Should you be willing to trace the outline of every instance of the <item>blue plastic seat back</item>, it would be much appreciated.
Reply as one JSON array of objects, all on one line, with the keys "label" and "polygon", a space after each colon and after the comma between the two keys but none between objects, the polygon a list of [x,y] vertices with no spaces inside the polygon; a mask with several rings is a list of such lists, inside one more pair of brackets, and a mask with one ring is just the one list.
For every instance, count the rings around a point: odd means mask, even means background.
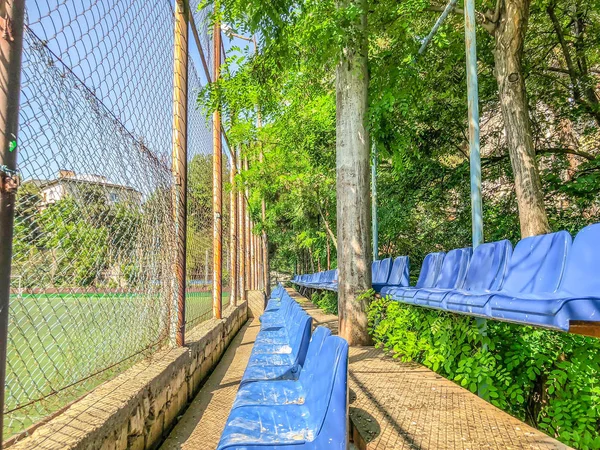
[{"label": "blue plastic seat back", "polygon": [[[305,405],[310,411],[307,422],[308,427],[315,436],[319,434],[326,416],[331,401],[341,400],[332,397],[335,391],[341,392],[339,385],[347,380],[348,350],[348,345],[345,340],[337,336],[329,336],[325,340],[320,353],[320,360],[314,373],[313,382],[306,386],[306,392]],[[347,388],[343,385],[344,396]],[[336,411],[336,413],[342,415],[341,411]],[[345,419],[345,407],[344,409],[344,421]]]},{"label": "blue plastic seat back", "polygon": [[293,336],[298,330],[301,325],[301,320],[304,316],[306,314],[302,308],[293,307],[289,315],[286,319],[286,329],[289,337]]},{"label": "blue plastic seat back", "polygon": [[377,272],[378,272],[381,261],[380,260],[376,260],[372,262],[372,265],[371,270],[372,268],[371,276],[372,278],[376,277]]},{"label": "blue plastic seat back", "polygon": [[400,286],[409,286],[409,256],[400,256],[395,258],[387,281],[385,284],[387,285]]},{"label": "blue plastic seat back", "polygon": [[290,345],[292,350],[292,354],[296,356],[300,365],[304,364],[305,359],[311,335],[312,325],[312,317],[305,313],[303,313],[297,321],[299,322],[298,327],[294,333],[289,335],[290,337]]},{"label": "blue plastic seat back", "polygon": [[495,242],[480,244],[473,252],[467,273],[464,288],[466,290],[480,292],[490,290],[495,291],[500,289],[507,273],[508,263],[512,254],[512,244],[507,239]]},{"label": "blue plastic seat back", "polygon": [[447,253],[444,259],[435,287],[441,289],[456,289],[461,288],[464,283],[472,250],[471,248],[453,249]]},{"label": "blue plastic seat back", "polygon": [[284,298],[285,302],[282,301],[282,308],[280,309],[281,313],[278,314],[280,314],[280,318],[285,321],[289,320],[289,319],[297,309],[301,309],[297,303],[290,297],[291,298]]},{"label": "blue plastic seat back", "polygon": [[423,261],[416,287],[419,288],[429,288],[434,286],[437,280],[445,256],[445,252],[439,252],[437,253],[431,253],[427,255]]},{"label": "blue plastic seat back", "polygon": [[554,233],[528,237],[518,242],[514,249],[510,260],[506,277],[501,290],[511,293],[544,293],[555,292],[559,287],[565,267],[568,254],[572,244],[572,237],[566,230]]},{"label": "blue plastic seat back", "polygon": [[372,277],[373,275],[372,284],[386,284],[388,280],[390,274],[392,263],[392,258],[386,258],[380,261],[376,272],[373,272]]},{"label": "blue plastic seat back", "polygon": [[307,383],[312,382],[313,379],[318,366],[324,364],[320,357],[322,348],[325,341],[328,336],[331,336],[331,332],[329,328],[322,326],[318,326],[314,331],[311,337],[308,348],[304,364],[300,374],[299,379],[302,383]]},{"label": "blue plastic seat back", "polygon": [[586,296],[600,297],[600,278],[599,274],[600,266],[600,224],[593,224],[582,229],[576,236],[574,240],[567,259],[565,270],[562,281],[558,290],[563,293],[578,297],[588,297]]}]

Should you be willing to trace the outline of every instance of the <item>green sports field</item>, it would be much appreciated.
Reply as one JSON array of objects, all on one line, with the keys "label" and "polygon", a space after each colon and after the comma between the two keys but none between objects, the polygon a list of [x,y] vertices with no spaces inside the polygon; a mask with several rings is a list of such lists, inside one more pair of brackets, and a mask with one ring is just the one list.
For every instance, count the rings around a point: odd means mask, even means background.
[{"label": "green sports field", "polygon": [[[27,294],[11,296],[8,351],[5,430],[5,438],[20,431],[67,404],[151,353],[167,342],[169,307],[158,295],[124,294]],[[188,329],[212,317],[212,294],[208,292],[189,293],[186,300],[186,320]],[[223,293],[223,306],[229,303],[229,293]]]}]

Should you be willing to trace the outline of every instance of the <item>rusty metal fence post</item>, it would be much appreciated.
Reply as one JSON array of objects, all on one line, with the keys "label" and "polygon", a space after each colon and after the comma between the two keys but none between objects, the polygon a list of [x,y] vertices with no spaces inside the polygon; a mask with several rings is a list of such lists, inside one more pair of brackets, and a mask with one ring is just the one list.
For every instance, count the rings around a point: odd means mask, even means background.
[{"label": "rusty metal fence post", "polygon": [[[247,185],[245,191],[244,208],[245,212],[244,216],[245,224],[245,259],[246,263],[245,265],[246,271],[245,275],[246,279],[246,289],[251,290],[253,289],[251,272],[252,274],[251,261],[251,240],[250,219],[248,199],[249,198]],[[246,157],[244,156],[243,167],[246,172],[248,169],[248,161]]]},{"label": "rusty metal fence post", "polygon": [[[246,301],[247,297],[246,294],[246,285],[247,281],[246,274],[246,250],[245,227],[245,198],[241,186],[237,188],[238,206],[238,220],[239,224],[238,229],[238,236],[239,250],[238,254],[239,262],[239,287],[240,297],[242,301]],[[237,159],[240,163],[240,171],[242,171],[240,150],[238,148]]]},{"label": "rusty metal fence post", "polygon": [[174,62],[173,123],[173,150],[172,167],[174,180],[173,191],[173,209],[176,238],[176,256],[174,264],[174,279],[175,287],[171,321],[172,329],[175,333],[175,342],[177,346],[184,346],[185,340],[186,269],[187,205],[187,117],[188,83],[188,5],[186,0],[177,0],[175,11]]},{"label": "rusty metal fence post", "polygon": [[237,262],[238,237],[237,222],[238,224],[237,197],[235,184],[236,172],[236,165],[235,150],[230,148],[231,152],[230,189],[230,270],[231,288],[230,303],[237,307],[238,291],[238,260]]},{"label": "rusty metal fence post", "polygon": [[251,286],[252,290],[257,290],[256,281],[256,254],[255,256],[256,243],[254,231],[254,224],[253,220],[250,220],[250,238],[251,242],[250,249],[250,255],[251,277]]},{"label": "rusty metal fence post", "polygon": [[[222,319],[222,156],[221,115],[218,107],[213,114],[213,282],[213,316],[218,319]],[[221,52],[221,32],[219,19],[214,22],[213,45],[213,81],[218,82],[220,74]],[[215,2],[215,9],[218,9],[218,2]]]},{"label": "rusty metal fence post", "polygon": [[4,32],[0,37],[0,45],[1,59],[0,66],[2,85],[0,92],[0,224],[0,409],[0,450],[2,446],[3,415],[5,399],[5,388],[8,330],[11,266],[15,200],[19,181],[17,169],[17,154],[21,66],[23,40],[24,0],[5,0],[0,13],[5,20]]}]

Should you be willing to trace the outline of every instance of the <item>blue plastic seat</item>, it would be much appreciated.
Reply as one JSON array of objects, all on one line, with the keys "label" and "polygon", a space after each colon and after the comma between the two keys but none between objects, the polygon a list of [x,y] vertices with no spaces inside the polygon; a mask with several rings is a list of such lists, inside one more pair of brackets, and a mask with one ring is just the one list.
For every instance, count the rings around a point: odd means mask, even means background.
[{"label": "blue plastic seat", "polygon": [[248,364],[248,366],[259,365],[277,366],[284,365],[290,366],[303,365],[310,339],[312,324],[312,318],[305,313],[293,334],[290,333],[290,339],[288,343],[282,344],[272,344],[254,345]]},{"label": "blue plastic seat", "polygon": [[315,381],[315,377],[319,376],[318,367],[324,368],[325,362],[320,353],[326,338],[332,334],[328,328],[320,326],[315,329],[310,341],[304,364],[300,371],[298,380],[264,381],[258,381],[242,385],[238,391],[233,407],[244,406],[258,404],[269,404],[273,405],[284,404],[301,404],[305,401],[305,396],[310,384]]},{"label": "blue plastic seat", "polygon": [[329,270],[325,272],[324,271],[322,277],[318,284],[315,285],[316,288],[323,289],[329,289],[329,288],[333,283],[334,285],[334,281],[337,277],[336,274],[336,270]]},{"label": "blue plastic seat", "polygon": [[336,291],[337,293],[339,270],[337,269],[331,271],[331,278],[330,282],[323,288],[332,291]]},{"label": "blue plastic seat", "polygon": [[281,307],[285,305],[291,298],[287,292],[285,294],[281,294],[281,296],[279,297],[271,298],[268,302],[264,312],[267,313],[279,311]]},{"label": "blue plastic seat", "polygon": [[379,269],[381,262],[381,260],[375,260],[372,262],[371,269],[372,277],[375,277]]},{"label": "blue plastic seat", "polygon": [[374,290],[378,293],[380,293],[384,287],[392,287],[409,286],[409,256],[399,256],[394,259],[388,278],[384,283],[373,282],[372,285]]},{"label": "blue plastic seat", "polygon": [[[575,238],[567,257],[563,274],[558,289],[554,292],[519,294],[514,296],[499,294],[493,296],[490,300],[491,316],[497,319],[542,326],[568,331],[573,322],[600,322],[600,278],[597,271],[600,266],[600,224],[593,224],[582,229]],[[543,286],[553,286],[548,282],[543,282]]]},{"label": "blue plastic seat", "polygon": [[441,308],[441,304],[444,298],[451,290],[462,288],[464,284],[472,252],[471,248],[453,249],[447,253],[444,259],[439,276],[434,287],[420,289],[415,293],[413,303],[419,305],[435,308]]},{"label": "blue plastic seat", "polygon": [[[572,240],[570,234],[565,231],[526,238],[518,242],[508,263],[505,276],[502,276],[502,263],[497,270],[498,276],[493,279],[489,277],[486,282],[484,273],[474,273],[467,281],[465,290],[453,293],[446,299],[447,309],[456,312],[462,312],[486,317],[490,316],[490,309],[489,300],[496,294],[502,294],[513,295],[517,293],[525,294],[547,290],[554,292],[558,287],[568,251]],[[501,291],[494,287],[501,286]]]},{"label": "blue plastic seat", "polygon": [[392,258],[386,258],[376,262],[379,263],[376,271],[372,273],[372,285],[383,285],[387,284],[388,279],[390,275],[390,273],[392,266]]},{"label": "blue plastic seat", "polygon": [[382,296],[389,296],[393,299],[412,303],[412,299],[419,289],[434,287],[439,275],[445,256],[445,252],[440,252],[436,253],[431,253],[426,256],[422,264],[420,273],[415,287],[393,286],[386,286],[382,288],[381,293]]},{"label": "blue plastic seat", "polygon": [[291,446],[295,449],[312,450],[329,448],[334,449],[342,449],[346,447],[347,433],[346,415],[347,407],[347,381],[348,343],[337,336],[330,336],[325,339],[321,352],[322,364],[318,365],[318,373],[307,391],[304,404],[268,405],[255,405],[241,406],[233,408],[227,420],[218,448],[220,450],[231,449],[242,450],[274,450]]},{"label": "blue plastic seat", "polygon": [[295,309],[301,309],[298,304],[294,301],[290,298],[285,298],[280,308],[268,311],[262,314],[259,319],[261,323],[261,329],[272,327],[280,327],[284,325],[288,317],[292,314]]},{"label": "blue plastic seat", "polygon": [[490,296],[491,292],[499,290],[504,282],[512,255],[512,244],[507,240],[493,242],[479,245],[473,253],[463,289],[456,290],[446,295],[443,301],[444,309],[455,312],[468,312],[474,315],[485,315],[483,308]]},{"label": "blue plastic seat", "polygon": [[255,342],[255,346],[259,345],[271,345],[276,344],[283,345],[290,342],[290,338],[297,330],[301,323],[301,319],[307,315],[301,308],[293,308],[291,315],[289,317],[288,326],[284,326],[276,328],[271,328],[261,329],[256,338]]}]

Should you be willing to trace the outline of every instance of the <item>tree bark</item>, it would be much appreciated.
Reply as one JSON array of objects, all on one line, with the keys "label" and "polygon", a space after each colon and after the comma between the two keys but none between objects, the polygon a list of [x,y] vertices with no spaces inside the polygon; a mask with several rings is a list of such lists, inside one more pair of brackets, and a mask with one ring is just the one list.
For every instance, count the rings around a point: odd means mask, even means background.
[{"label": "tree bark", "polygon": [[545,208],[541,180],[535,156],[522,67],[523,48],[529,13],[530,0],[505,0],[494,32],[495,42],[495,68],[501,106],[511,162],[513,168],[521,231],[522,238],[529,236],[546,233],[550,231]]},{"label": "tree bark", "polygon": [[370,197],[370,159],[369,138],[366,122],[368,99],[367,41],[366,28],[367,0],[339,0],[337,6],[341,9],[353,6],[360,8],[362,12],[355,21],[349,24],[346,33],[348,41],[343,51],[336,75],[336,95],[337,107],[336,130],[337,202],[337,229],[339,278],[338,283],[339,335],[346,339],[350,345],[367,345],[371,343],[367,328],[367,301],[358,301],[358,296],[371,288]]}]

